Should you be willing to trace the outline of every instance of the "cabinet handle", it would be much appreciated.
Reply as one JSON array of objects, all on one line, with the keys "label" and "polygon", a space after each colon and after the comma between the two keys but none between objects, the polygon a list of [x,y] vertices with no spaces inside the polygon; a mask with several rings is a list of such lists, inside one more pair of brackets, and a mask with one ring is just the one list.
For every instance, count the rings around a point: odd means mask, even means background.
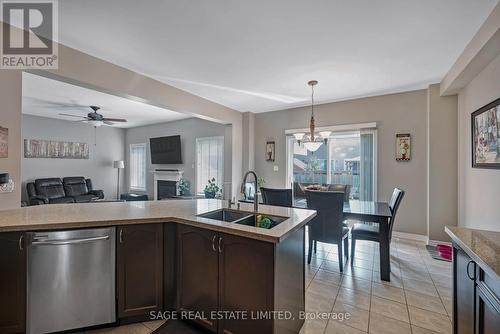
[{"label": "cabinet handle", "polygon": [[119,242],[122,243],[123,243],[123,229],[120,229],[119,236]]},{"label": "cabinet handle", "polygon": [[212,248],[215,253],[216,251],[215,242],[216,236],[215,234],[212,239]]},{"label": "cabinet handle", "polygon": [[24,234],[22,234],[19,239],[19,248],[22,252],[24,249],[23,244],[24,238]]},{"label": "cabinet handle", "polygon": [[218,248],[219,253],[222,253],[223,248],[222,245],[222,237],[219,237]]},{"label": "cabinet handle", "polygon": [[[475,266],[476,266],[475,262],[471,260],[471,261],[468,262],[466,270],[467,271],[467,275],[469,279],[474,281],[476,279],[475,274]],[[474,266],[474,274],[472,277],[470,274],[470,265],[473,264]]]}]

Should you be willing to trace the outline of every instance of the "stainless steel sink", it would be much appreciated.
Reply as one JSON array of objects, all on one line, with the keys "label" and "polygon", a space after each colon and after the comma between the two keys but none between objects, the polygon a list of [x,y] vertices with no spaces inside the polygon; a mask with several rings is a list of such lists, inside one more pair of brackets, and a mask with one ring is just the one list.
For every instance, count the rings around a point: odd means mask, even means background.
[{"label": "stainless steel sink", "polygon": [[[243,218],[234,222],[234,223],[243,225],[252,226],[256,227],[257,217],[259,214],[253,214],[251,215]],[[268,228],[270,229],[281,223],[287,219],[289,218],[285,217],[273,216],[269,215],[261,214],[264,217],[266,217],[270,219],[272,223],[270,227]],[[263,228],[261,227],[259,226],[259,228]]]},{"label": "stainless steel sink", "polygon": [[199,216],[199,217],[211,219],[228,222],[234,222],[240,219],[248,217],[252,214],[251,213],[232,210],[226,209],[221,209],[217,210],[197,215]]},{"label": "stainless steel sink", "polygon": [[229,209],[220,209],[198,215],[198,217],[206,218],[221,221],[229,222],[237,224],[256,227],[257,216],[261,215],[270,219],[272,223],[270,229],[288,219],[287,217],[273,216],[259,213],[257,214]]}]

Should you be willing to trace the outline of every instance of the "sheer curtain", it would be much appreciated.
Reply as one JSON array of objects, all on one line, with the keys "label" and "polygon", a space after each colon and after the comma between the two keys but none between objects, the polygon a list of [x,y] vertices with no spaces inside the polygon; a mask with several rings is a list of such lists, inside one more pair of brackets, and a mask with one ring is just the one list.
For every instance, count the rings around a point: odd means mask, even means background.
[{"label": "sheer curtain", "polygon": [[209,179],[215,178],[215,182],[219,187],[223,186],[224,178],[223,180],[224,164],[224,137],[220,136],[221,137],[214,137],[196,138],[196,149],[197,153],[196,160],[196,189],[197,193],[203,193]]},{"label": "sheer curtain", "polygon": [[130,189],[135,190],[146,191],[146,143],[141,143],[139,144],[130,144],[130,164],[129,168],[130,184]]},{"label": "sheer curtain", "polygon": [[377,135],[376,129],[363,129],[360,133],[360,200],[365,201],[372,201],[376,200],[376,184],[375,180],[376,176],[376,133]]}]

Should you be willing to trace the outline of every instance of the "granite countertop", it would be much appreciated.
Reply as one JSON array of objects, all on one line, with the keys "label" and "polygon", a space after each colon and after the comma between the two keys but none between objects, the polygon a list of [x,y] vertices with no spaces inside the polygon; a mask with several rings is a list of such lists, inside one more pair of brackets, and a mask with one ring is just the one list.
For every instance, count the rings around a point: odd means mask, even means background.
[{"label": "granite countertop", "polygon": [[446,226],[445,231],[457,245],[465,251],[474,261],[478,263],[480,267],[491,275],[495,275],[500,279],[500,232],[472,229],[453,226]]},{"label": "granite countertop", "polygon": [[[56,204],[36,206],[0,211],[0,232],[19,231],[32,231],[79,228],[146,223],[174,222],[208,229],[220,232],[271,242],[279,242],[311,220],[316,215],[315,211],[301,209],[260,205],[259,213],[285,217],[289,218],[271,229],[265,229],[197,217],[200,214],[227,207],[227,201],[212,199],[183,200],[154,201],[86,203],[78,204]],[[252,213],[253,205],[242,203],[241,211]]]}]

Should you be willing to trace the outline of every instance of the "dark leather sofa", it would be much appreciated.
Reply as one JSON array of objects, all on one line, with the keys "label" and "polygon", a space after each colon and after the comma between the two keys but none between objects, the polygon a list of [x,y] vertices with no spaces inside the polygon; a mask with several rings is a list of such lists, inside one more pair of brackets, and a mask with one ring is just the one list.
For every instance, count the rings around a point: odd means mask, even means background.
[{"label": "dark leather sofa", "polygon": [[81,203],[90,202],[95,200],[104,198],[104,194],[102,190],[94,190],[93,188],[92,181],[83,177],[67,177],[63,178],[52,178],[38,179],[33,182],[27,183],[27,192],[29,199],[29,205],[55,204],[58,203]]}]

